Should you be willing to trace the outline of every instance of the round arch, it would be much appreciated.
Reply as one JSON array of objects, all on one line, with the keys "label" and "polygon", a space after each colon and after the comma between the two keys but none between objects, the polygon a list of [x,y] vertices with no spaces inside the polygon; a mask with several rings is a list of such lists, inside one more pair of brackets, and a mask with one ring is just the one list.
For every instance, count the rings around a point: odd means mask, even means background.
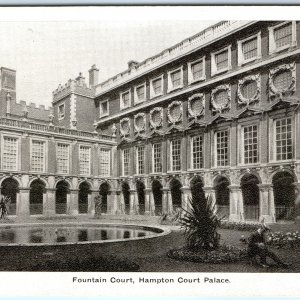
[{"label": "round arch", "polygon": [[163,194],[162,190],[163,186],[161,182],[157,179],[155,179],[154,181],[153,179],[151,186],[154,200],[155,208],[155,215],[161,215],[162,213],[162,198]]},{"label": "round arch", "polygon": [[259,186],[260,182],[258,177],[253,173],[245,173],[242,177],[240,183],[242,193],[244,208],[244,214],[245,220],[257,220],[259,219],[259,215],[260,195]]},{"label": "round arch", "polygon": [[127,181],[123,181],[121,185],[121,188],[123,196],[125,208],[124,207],[125,213],[125,214],[129,214],[130,212],[130,187],[128,182]]},{"label": "round arch", "polygon": [[50,188],[50,186],[48,182],[45,178],[39,177],[35,177],[31,179],[30,179],[28,183],[28,187],[29,189],[31,185],[34,181],[38,180],[41,181],[44,185],[46,189],[49,188]]},{"label": "round arch", "polygon": [[101,199],[101,212],[106,213],[108,212],[108,196],[110,193],[111,187],[109,183],[105,181],[101,183],[99,187],[99,192]]},{"label": "round arch", "polygon": [[68,195],[70,191],[70,185],[68,181],[64,180],[59,180],[61,181],[56,182],[55,187],[56,187],[55,198],[55,208],[56,214],[66,214],[67,212],[67,201]]},{"label": "round arch", "polygon": [[16,210],[17,196],[19,192],[20,183],[16,178],[12,177],[5,177],[1,182],[1,194],[6,198],[7,204],[8,214],[12,215],[16,215]]},{"label": "round arch", "polygon": [[275,211],[277,220],[287,220],[294,219],[295,215],[295,197],[296,199],[294,183],[296,178],[294,174],[285,170],[281,170],[283,171],[276,172],[272,177],[273,190],[274,194]]},{"label": "round arch", "polygon": [[176,210],[176,208],[181,208],[182,206],[182,193],[181,189],[182,185],[180,181],[178,179],[174,178],[169,182],[171,196],[172,198],[173,210]]},{"label": "round arch", "polygon": [[143,215],[144,213],[145,215],[145,185],[143,181],[139,180],[137,180],[136,183],[136,188],[138,200],[139,206],[139,214]]},{"label": "round arch", "polygon": [[84,214],[88,213],[88,200],[89,196],[91,193],[91,184],[87,181],[81,181],[78,186],[78,210],[79,214]]},{"label": "round arch", "polygon": [[34,178],[36,179],[30,181],[30,185],[29,186],[30,190],[29,195],[29,199],[30,207],[29,205],[30,211],[30,215],[36,215],[43,214],[43,203],[44,195],[46,191],[46,186],[45,181],[40,179],[41,178]]},{"label": "round arch", "polygon": [[229,211],[230,205],[230,192],[229,187],[230,185],[230,181],[228,177],[223,175],[219,175],[214,178],[213,184],[215,192],[216,205],[217,213],[220,217],[227,219],[229,218],[230,210]]}]

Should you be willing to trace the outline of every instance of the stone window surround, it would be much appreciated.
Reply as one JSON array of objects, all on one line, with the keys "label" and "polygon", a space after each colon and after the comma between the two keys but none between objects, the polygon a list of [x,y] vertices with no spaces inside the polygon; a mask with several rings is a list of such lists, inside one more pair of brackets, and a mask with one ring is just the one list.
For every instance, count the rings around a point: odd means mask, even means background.
[{"label": "stone window surround", "polygon": [[108,171],[109,174],[107,175],[102,175],[101,172],[101,161],[99,158],[99,175],[102,176],[111,176],[112,170],[112,166],[111,162],[112,156],[112,152],[111,154],[112,149],[107,147],[103,147],[103,145],[101,145],[98,150],[99,155],[100,155],[102,151],[107,151],[109,154]]},{"label": "stone window surround", "polygon": [[43,169],[42,173],[44,173],[48,172],[48,151],[45,150],[48,149],[48,141],[47,139],[43,139],[39,137],[31,137],[30,140],[30,168],[31,172],[35,173],[38,171],[33,171],[32,168],[32,162],[31,164],[32,156],[32,142],[34,141],[43,142],[44,144],[44,154]]},{"label": "stone window surround", "polygon": [[[204,132],[200,133],[194,134],[190,136],[189,135],[190,153],[190,161],[189,159],[190,166],[188,166],[188,171],[200,170],[204,169],[205,157],[205,136]],[[202,138],[202,159],[203,167],[199,169],[194,169],[193,158],[193,141],[195,137],[199,137],[200,135]]]},{"label": "stone window surround", "polygon": [[[110,100],[106,99],[99,102],[99,114],[100,118],[104,117],[109,115],[109,101]],[[104,114],[103,111],[102,105],[103,103],[107,103],[107,113]]]},{"label": "stone window surround", "polygon": [[[258,33],[244,39],[240,40],[237,41],[238,49],[238,66],[241,66],[247,63],[254,61],[258,59],[261,59],[262,56],[261,51],[261,31],[258,32]],[[242,48],[243,43],[255,38],[256,37],[257,39],[257,56],[246,60],[245,61],[243,53]]]},{"label": "stone window surround", "polygon": [[[293,112],[290,112],[286,114],[284,113],[276,114],[272,116],[269,117],[269,163],[271,163],[290,162],[294,160],[295,150],[295,138],[296,120],[295,116]],[[292,159],[284,160],[276,160],[276,147],[275,143],[276,137],[276,128],[275,124],[276,120],[285,119],[291,118],[292,128],[292,143],[293,157]]]},{"label": "stone window surround", "polygon": [[[152,160],[152,173],[150,174],[161,174],[163,170],[162,169],[163,150],[163,146],[161,141],[156,141],[151,144],[151,152],[152,156],[151,154]],[[160,146],[160,157],[161,163],[160,161],[161,165],[161,172],[155,172],[154,157],[154,146],[155,144],[159,144]]]},{"label": "stone window surround", "polygon": [[[142,103],[142,102],[146,101],[147,97],[146,96],[146,82],[145,82],[142,84],[138,85],[134,87],[134,104]],[[144,98],[140,100],[141,99],[138,99],[137,89],[143,86],[144,88]]]},{"label": "stone window surround", "polygon": [[[183,66],[181,66],[177,68],[172,70],[168,71],[168,87],[167,91],[168,93],[175,90],[183,88]],[[172,83],[171,76],[171,75],[176,72],[177,72],[180,71],[181,73],[181,80],[180,85],[179,85],[175,87],[174,88]]]},{"label": "stone window surround", "polygon": [[57,154],[58,148],[58,144],[64,144],[69,146],[69,153],[68,157],[69,155],[68,172],[66,173],[58,173],[57,166],[57,162],[56,165],[56,173],[58,174],[67,175],[65,174],[70,174],[70,170],[72,169],[72,159],[70,159],[72,156],[72,142],[64,140],[60,140],[55,142],[55,148],[56,162],[57,160]]},{"label": "stone window surround", "polygon": [[17,140],[17,149],[16,154],[17,158],[16,163],[16,169],[10,171],[18,171],[20,170],[21,162],[21,135],[12,134],[4,132],[5,133],[1,133],[1,168],[3,171],[3,161],[4,143],[4,139],[5,137],[12,138],[16,138]]},{"label": "stone window surround", "polygon": [[[65,117],[65,103],[61,103],[63,104],[58,105],[58,120],[63,120]],[[61,106],[63,109],[62,108],[63,113],[60,112],[61,108],[60,110]]]},{"label": "stone window surround", "polygon": [[[134,175],[144,175],[146,170],[145,169],[145,156],[146,150],[144,145],[138,144],[137,146],[136,144],[134,151],[135,149],[135,166],[136,168],[135,167],[136,174]],[[143,160],[142,160],[144,172],[142,173],[139,172],[139,166],[140,168],[138,153],[139,149],[137,148],[143,148]]]},{"label": "stone window surround", "polygon": [[[206,75],[205,60],[206,57],[204,56],[200,58],[199,59],[188,62],[188,83],[189,85],[196,82],[202,81],[206,79]],[[192,65],[197,63],[202,61],[202,76],[200,78],[196,79],[193,78],[192,69]]]},{"label": "stone window surround", "polygon": [[[154,78],[150,80],[150,99],[152,99],[159,96],[163,95],[164,87],[164,83],[163,85],[164,81],[163,79],[164,75],[162,73],[161,75]],[[162,84],[161,85],[162,89],[161,87],[161,92],[157,94],[154,93],[153,82],[159,79],[160,79]]]},{"label": "stone window surround", "polygon": [[[296,27],[296,21],[286,21],[279,24],[272,26],[268,28],[269,32],[269,55],[276,53],[289,48],[297,46]],[[289,24],[287,23],[291,23],[292,25],[292,43],[278,48],[277,49],[274,37],[274,29],[276,29],[284,25]]]},{"label": "stone window surround", "polygon": [[[211,163],[212,169],[225,169],[230,167],[231,161],[231,137],[232,139],[231,131],[231,127],[225,124],[212,130],[212,133],[211,133],[213,137],[212,139],[211,150],[212,151],[211,158]],[[217,132],[224,131],[227,130],[228,132],[228,164],[225,166],[218,166],[217,163],[217,142],[216,144],[217,136]]]},{"label": "stone window surround", "polygon": [[[229,46],[224,47],[221,49],[217,51],[211,53],[211,76],[213,76],[221,73],[226,72],[232,69],[231,58],[231,45],[227,45]],[[228,52],[228,64],[227,68],[221,69],[222,70],[217,70],[216,63],[215,59],[216,55],[227,50]]]},{"label": "stone window surround", "polygon": [[181,173],[183,171],[179,170],[173,170],[173,165],[172,148],[172,142],[180,140],[180,157],[181,169],[182,167],[183,158],[182,151],[182,140],[181,136],[177,136],[179,137],[173,137],[173,138],[168,140],[167,145],[168,145],[169,161],[168,172],[177,172]]},{"label": "stone window surround", "polygon": [[[129,176],[130,174],[130,157],[131,153],[130,152],[130,148],[124,148],[121,150],[122,160],[122,176]],[[128,150],[128,174],[125,175],[124,172],[124,151],[127,151]]]},{"label": "stone window surround", "polygon": [[[78,143],[78,163],[79,175],[82,176],[89,176],[91,175],[92,163],[92,149],[91,145],[82,143]],[[89,148],[89,174],[81,174],[80,171],[80,148],[81,146]]]},{"label": "stone window surround", "polygon": [[[131,107],[131,89],[129,89],[125,91],[120,93],[120,110],[121,110]],[[129,106],[125,107],[124,108],[123,99],[123,95],[126,94],[129,93]]]},{"label": "stone window surround", "polygon": [[[255,118],[250,120],[239,122],[237,128],[237,133],[238,138],[237,147],[238,158],[237,165],[240,166],[245,166],[249,167],[258,165],[260,164],[261,156],[261,144],[262,146],[261,139],[262,139],[260,127],[260,120],[255,117],[253,117]],[[258,161],[255,163],[244,164],[244,135],[243,128],[247,126],[251,126],[252,125],[256,125],[257,127],[257,135],[258,149],[257,147],[258,155]]]}]

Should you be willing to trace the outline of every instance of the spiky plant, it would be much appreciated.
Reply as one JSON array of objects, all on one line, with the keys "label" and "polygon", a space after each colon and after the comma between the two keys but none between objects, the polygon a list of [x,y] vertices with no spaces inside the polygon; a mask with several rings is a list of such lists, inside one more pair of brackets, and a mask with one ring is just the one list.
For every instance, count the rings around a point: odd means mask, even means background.
[{"label": "spiky plant", "polygon": [[181,225],[185,231],[185,236],[188,248],[196,250],[204,249],[205,250],[212,250],[218,248],[220,239],[220,235],[218,234],[217,229],[220,225],[221,221],[219,217],[215,214],[215,205],[211,196],[206,197],[202,188],[200,184],[195,184],[191,191],[190,208],[184,211],[184,213],[180,220]]}]

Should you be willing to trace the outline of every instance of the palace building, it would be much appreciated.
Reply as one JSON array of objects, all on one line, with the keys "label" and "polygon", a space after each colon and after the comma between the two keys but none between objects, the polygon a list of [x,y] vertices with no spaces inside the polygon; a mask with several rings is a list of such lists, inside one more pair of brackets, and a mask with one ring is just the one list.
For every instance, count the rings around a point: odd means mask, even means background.
[{"label": "palace building", "polygon": [[1,68],[0,118],[1,150],[0,160],[1,172],[1,194],[11,198],[10,213],[22,217],[33,215],[61,215],[94,214],[94,198],[99,195],[102,199],[102,211],[107,214],[154,216],[172,212],[181,207],[187,210],[192,184],[200,183],[205,193],[214,198],[219,214],[232,221],[258,221],[263,219],[267,222],[300,219],[300,81],[296,78],[300,70],[300,23],[295,21],[222,21],[141,62],[129,61],[127,70],[101,83],[97,83],[99,71],[94,64],[89,71],[89,83],[80,73],[77,78],[59,86],[53,93],[53,104],[50,110],[16,101],[15,84],[15,71]]}]

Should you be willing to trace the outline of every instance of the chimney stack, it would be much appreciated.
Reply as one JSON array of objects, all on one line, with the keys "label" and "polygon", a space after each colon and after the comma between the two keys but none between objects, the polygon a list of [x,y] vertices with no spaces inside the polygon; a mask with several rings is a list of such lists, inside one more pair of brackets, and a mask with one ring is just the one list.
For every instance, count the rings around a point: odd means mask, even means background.
[{"label": "chimney stack", "polygon": [[89,87],[93,87],[97,85],[98,84],[99,76],[99,70],[96,66],[95,63],[88,72],[89,72]]},{"label": "chimney stack", "polygon": [[130,70],[136,67],[138,67],[136,66],[140,63],[139,62],[132,60],[131,59],[128,63],[128,69]]}]

